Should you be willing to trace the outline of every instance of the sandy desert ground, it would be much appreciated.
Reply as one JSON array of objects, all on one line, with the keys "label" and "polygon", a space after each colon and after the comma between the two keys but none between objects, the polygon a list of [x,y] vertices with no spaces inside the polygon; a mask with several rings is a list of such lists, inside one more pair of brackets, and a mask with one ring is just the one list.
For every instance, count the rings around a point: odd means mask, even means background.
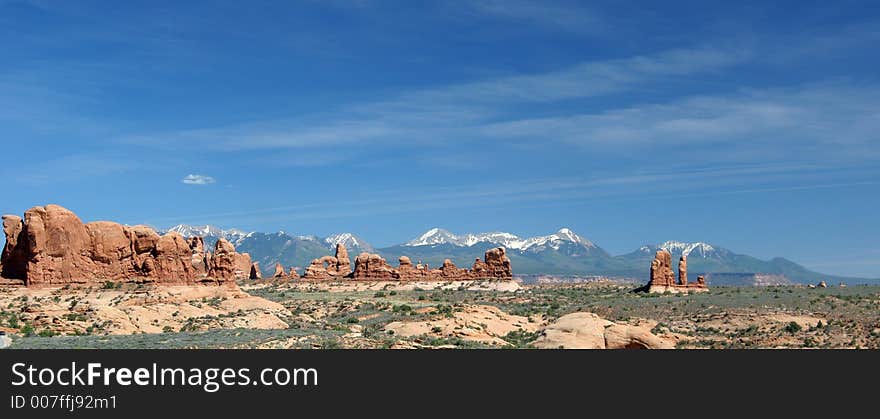
[{"label": "sandy desert ground", "polygon": [[634,285],[609,282],[525,286],[513,281],[409,283],[381,282],[316,283],[280,281],[245,281],[234,287],[127,285],[30,289],[11,287],[0,289],[0,327],[12,337],[12,348],[265,348],[269,349],[370,348],[645,348],[880,348],[880,287],[860,286],[817,289],[795,286],[757,287],[719,287],[702,294],[672,295],[633,293]]}]

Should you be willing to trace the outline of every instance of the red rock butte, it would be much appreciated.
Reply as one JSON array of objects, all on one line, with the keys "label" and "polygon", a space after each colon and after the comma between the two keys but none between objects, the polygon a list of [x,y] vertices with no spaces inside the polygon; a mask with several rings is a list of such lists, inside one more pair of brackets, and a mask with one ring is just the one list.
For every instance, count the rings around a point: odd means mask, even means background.
[{"label": "red rock butte", "polygon": [[[491,249],[486,252],[484,260],[476,259],[472,269],[459,268],[448,258],[440,268],[432,269],[426,264],[413,264],[409,257],[401,255],[397,269],[390,266],[384,258],[376,254],[363,253],[356,257],[353,271],[347,251],[344,245],[338,243],[335,256],[327,256],[313,260],[307,268],[301,279],[309,281],[342,280],[373,281],[455,281],[478,280],[509,280],[513,278],[510,261],[504,248]],[[295,270],[291,269],[290,278],[299,279]],[[257,279],[253,274],[252,279]]]},{"label": "red rock butte", "polygon": [[49,286],[114,282],[149,282],[163,284],[215,284],[234,283],[234,279],[247,277],[251,266],[250,255],[237,253],[233,245],[226,240],[220,239],[212,252],[204,250],[204,240],[198,236],[188,240],[173,231],[161,236],[147,226],[125,226],[111,222],[102,221],[85,224],[71,211],[56,205],[34,207],[25,212],[24,218],[12,215],[3,216],[3,229],[6,239],[0,260],[0,274],[3,278],[20,281],[27,286]]},{"label": "red rock butte", "polygon": [[683,255],[679,261],[679,270],[678,281],[676,281],[675,274],[672,268],[672,257],[670,252],[661,249],[656,252],[655,257],[651,264],[650,277],[650,283],[646,286],[648,292],[655,293],[662,293],[669,292],[676,293],[703,292],[708,290],[704,276],[697,277],[697,281],[693,283],[688,283],[687,272],[687,257]]}]

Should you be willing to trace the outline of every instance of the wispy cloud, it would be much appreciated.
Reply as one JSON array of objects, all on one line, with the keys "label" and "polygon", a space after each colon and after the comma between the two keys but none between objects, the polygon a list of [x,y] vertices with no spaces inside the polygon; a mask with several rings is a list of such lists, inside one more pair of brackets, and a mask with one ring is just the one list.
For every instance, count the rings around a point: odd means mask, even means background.
[{"label": "wispy cloud", "polygon": [[463,7],[468,7],[477,13],[513,21],[530,23],[539,26],[571,32],[592,34],[606,32],[610,27],[607,22],[607,17],[599,14],[595,11],[587,8],[582,5],[572,4],[553,3],[546,1],[518,0],[475,0],[463,2]]},{"label": "wispy cloud", "polygon": [[846,169],[805,164],[771,164],[722,167],[710,167],[623,174],[611,174],[589,178],[540,178],[521,181],[457,184],[431,188],[414,196],[411,189],[371,189],[368,196],[351,197],[356,206],[340,207],[337,200],[318,200],[298,205],[249,209],[238,211],[169,216],[151,220],[155,223],[233,223],[245,217],[253,222],[338,218],[359,218],[374,215],[409,213],[428,210],[463,208],[492,208],[525,203],[553,206],[562,202],[597,201],[650,201],[675,199],[683,197],[740,194],[753,194],[848,187],[874,187],[880,183],[874,180],[880,173],[875,169],[856,168]]},{"label": "wispy cloud", "polygon": [[0,177],[12,180],[17,183],[36,186],[54,185],[67,182],[75,182],[87,177],[108,175],[140,170],[144,168],[142,164],[120,155],[111,153],[78,153],[50,159],[21,168],[5,168],[0,171]]},{"label": "wispy cloud", "polygon": [[724,144],[741,147],[747,145],[752,152],[760,153],[784,151],[788,156],[808,154],[812,156],[839,157],[845,154],[862,153],[862,157],[876,157],[876,146],[880,139],[877,135],[880,125],[877,110],[880,106],[880,86],[871,84],[856,85],[844,82],[781,89],[747,90],[735,94],[691,97],[660,104],[646,105],[569,116],[511,120],[485,125],[485,133],[496,138],[511,138],[554,139],[587,146],[630,147],[634,145],[664,147],[695,145]]},{"label": "wispy cloud", "polygon": [[188,185],[207,185],[216,183],[216,179],[210,176],[201,175],[197,174],[190,174],[183,178],[181,182]]},{"label": "wispy cloud", "polygon": [[404,142],[411,145],[421,142],[447,141],[451,138],[472,137],[477,128],[505,115],[520,105],[543,105],[566,100],[608,95],[626,91],[648,83],[659,83],[662,79],[713,71],[740,63],[748,59],[748,52],[700,48],[671,50],[656,54],[620,59],[585,63],[557,71],[539,74],[505,76],[485,81],[457,84],[401,94],[377,101],[347,106],[332,112],[228,126],[126,136],[118,141],[154,147],[189,147],[223,152],[293,148],[316,148],[379,142]]}]

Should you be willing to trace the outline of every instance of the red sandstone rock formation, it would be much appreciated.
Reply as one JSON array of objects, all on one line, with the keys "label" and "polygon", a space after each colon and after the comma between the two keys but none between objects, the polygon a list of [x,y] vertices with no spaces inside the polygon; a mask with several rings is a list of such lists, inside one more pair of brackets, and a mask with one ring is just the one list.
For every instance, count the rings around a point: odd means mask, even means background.
[{"label": "red sandstone rock formation", "polygon": [[273,277],[276,278],[282,278],[287,276],[282,265],[280,263],[276,263],[275,270]]},{"label": "red sandstone rock formation", "polygon": [[192,264],[197,275],[202,276],[206,276],[211,269],[212,257],[211,253],[205,251],[204,240],[202,237],[191,237],[188,242],[192,252]]},{"label": "red sandstone rock formation", "polygon": [[512,272],[510,259],[507,257],[505,248],[501,247],[500,248],[492,249],[485,253],[485,263],[488,269],[489,278],[494,278],[507,279],[512,278]]},{"label": "red sandstone rock formation", "polygon": [[338,260],[332,256],[326,256],[318,259],[314,259],[306,269],[304,275],[304,279],[321,280],[331,279],[337,276],[337,270]]},{"label": "red sandstone rock formation", "polygon": [[235,260],[235,277],[238,279],[245,279],[249,278],[252,264],[252,260],[249,253],[236,253]]},{"label": "red sandstone rock formation", "polygon": [[336,258],[337,262],[336,271],[337,276],[345,277],[352,273],[351,262],[346,248],[343,243],[338,243],[336,247]]},{"label": "red sandstone rock formation", "polygon": [[4,247],[0,261],[2,261],[2,269],[0,269],[0,276],[7,278],[13,278],[24,279],[26,276],[27,258],[27,246],[19,246],[19,243],[26,243],[26,237],[24,231],[24,224],[22,218],[12,215],[8,215],[2,217],[3,223],[3,228],[6,238],[6,244]]},{"label": "red sandstone rock formation", "polygon": [[384,258],[376,254],[362,253],[356,259],[354,272],[353,276],[355,280],[392,280],[397,279],[394,271]]},{"label": "red sandstone rock formation", "polygon": [[289,269],[289,278],[292,279],[298,279],[301,277],[300,276],[297,270],[297,267],[291,266]]},{"label": "red sandstone rock formation", "polygon": [[436,281],[441,280],[448,281],[486,279],[511,279],[512,275],[510,261],[503,248],[489,250],[485,256],[488,263],[477,259],[473,270],[457,268],[451,260],[445,260],[443,266],[439,269],[432,269],[428,266],[421,264],[413,265],[410,257],[402,256],[399,260],[399,268],[393,269],[381,256],[364,253],[356,258],[354,274],[354,280],[391,280],[414,281]]},{"label": "red sandstone rock formation", "polygon": [[160,236],[145,225],[131,227],[109,222],[96,222],[85,224],[71,211],[56,205],[28,209],[23,220],[15,216],[3,216],[4,233],[7,241],[0,260],[3,277],[23,280],[26,285],[56,285],[72,283],[94,283],[106,281],[135,281],[169,283],[193,283],[207,275],[220,282],[235,279],[234,270],[226,270],[226,258],[235,258],[235,248],[227,242],[223,245],[221,254],[210,257],[206,254],[201,240],[188,241],[175,232]]},{"label": "red sandstone rock formation", "polygon": [[215,245],[215,250],[211,259],[211,268],[208,274],[208,278],[227,280],[235,280],[239,261],[233,245],[224,238],[220,238]]},{"label": "red sandstone rock formation", "polygon": [[347,250],[344,245],[340,243],[336,248],[336,256],[326,256],[312,261],[305,271],[303,278],[311,280],[319,280],[340,279],[350,276],[352,272],[351,267],[351,262],[348,255]]},{"label": "red sandstone rock formation", "polygon": [[687,273],[687,261],[686,256],[682,255],[679,262],[679,280],[678,284],[686,286],[688,284]]},{"label": "red sandstone rock formation", "polygon": [[675,279],[675,273],[671,267],[672,258],[669,252],[661,249],[657,251],[654,259],[651,264],[650,277],[650,281],[647,287],[647,292],[698,292],[707,290],[704,278],[699,276],[696,283],[687,283],[687,264],[686,257],[682,256],[679,263],[679,283]]}]

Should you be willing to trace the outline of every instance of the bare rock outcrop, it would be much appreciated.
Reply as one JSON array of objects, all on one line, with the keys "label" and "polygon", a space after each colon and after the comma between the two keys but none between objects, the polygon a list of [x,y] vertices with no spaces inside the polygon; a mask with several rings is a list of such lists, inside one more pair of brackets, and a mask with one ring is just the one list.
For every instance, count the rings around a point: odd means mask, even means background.
[{"label": "bare rock outcrop", "polygon": [[537,340],[533,342],[533,346],[542,349],[674,349],[674,344],[669,340],[653,335],[647,327],[615,323],[601,318],[596,314],[584,312],[579,312],[560,317],[557,321],[545,328]]},{"label": "bare rock outcrop", "polygon": [[237,279],[246,279],[250,277],[250,273],[252,265],[252,261],[251,257],[249,253],[236,253],[235,260],[235,275]]},{"label": "bare rock outcrop", "polygon": [[326,256],[313,260],[305,270],[303,278],[309,280],[323,280],[340,279],[348,277],[352,274],[351,263],[346,247],[342,243],[338,243],[336,249],[336,256]]},{"label": "bare rock outcrop", "polygon": [[362,253],[356,257],[353,271],[345,246],[339,243],[335,256],[326,256],[313,260],[305,270],[303,279],[317,281],[346,279],[384,281],[460,281],[490,279],[512,279],[511,263],[504,248],[491,249],[485,253],[486,263],[477,258],[472,270],[458,268],[452,261],[447,259],[440,268],[432,268],[427,264],[420,262],[416,264],[407,256],[401,256],[398,260],[398,267],[394,268],[379,254]]},{"label": "bare rock outcrop", "polygon": [[338,276],[345,277],[352,273],[351,262],[346,248],[344,244],[338,243],[336,247],[336,261],[337,259],[336,274]]},{"label": "bare rock outcrop", "polygon": [[355,259],[355,267],[353,276],[355,280],[396,280],[395,272],[383,257],[377,254],[362,253]]},{"label": "bare rock outcrop", "polygon": [[488,269],[489,278],[499,278],[503,279],[512,278],[512,272],[510,260],[506,253],[506,249],[502,247],[488,250],[485,254],[485,263]]},{"label": "bare rock outcrop", "polygon": [[498,248],[487,251],[485,255],[486,263],[477,258],[472,270],[458,268],[451,260],[445,260],[443,266],[438,269],[433,269],[426,264],[419,263],[414,265],[409,257],[405,256],[400,257],[398,269],[391,268],[382,256],[365,253],[360,255],[356,258],[354,276],[354,280],[390,280],[413,281],[457,281],[487,279],[512,279],[511,265],[504,248]]},{"label": "bare rock outcrop", "polygon": [[686,256],[682,255],[679,262],[679,285],[688,285],[687,272],[687,261]]},{"label": "bare rock outcrop", "polygon": [[192,254],[192,264],[197,275],[207,275],[211,268],[212,260],[211,261],[212,256],[210,253],[205,251],[204,239],[201,237],[191,237],[188,241]]},{"label": "bare rock outcrop", "polygon": [[2,269],[0,269],[0,276],[7,278],[15,278],[24,279],[26,276],[27,258],[27,247],[18,245],[27,241],[24,231],[24,223],[22,218],[14,215],[7,215],[2,218],[4,231],[6,239],[6,244],[3,249],[2,256]]},{"label": "bare rock outcrop", "polygon": [[687,259],[685,255],[681,257],[679,263],[679,281],[675,279],[675,273],[672,267],[672,258],[671,253],[666,250],[661,249],[656,252],[655,257],[651,262],[650,275],[650,281],[646,287],[639,289],[654,293],[659,293],[670,292],[675,293],[702,292],[708,290],[704,276],[699,276],[696,283],[688,283],[687,276]]},{"label": "bare rock outcrop", "polygon": [[220,237],[215,246],[215,250],[212,258],[211,267],[208,277],[213,279],[230,280],[236,279],[239,261],[233,245],[226,239]]},{"label": "bare rock outcrop", "polygon": [[237,254],[231,243],[218,243],[218,248],[213,256],[205,252],[203,240],[187,240],[175,232],[161,236],[147,226],[131,227],[104,221],[85,224],[71,211],[56,205],[30,208],[22,219],[15,216],[3,216],[3,225],[7,243],[2,252],[2,277],[23,280],[27,286],[58,285],[73,283],[95,283],[107,281],[121,282],[126,281],[186,284],[203,280],[208,277],[222,283],[235,279],[235,270],[230,267]]},{"label": "bare rock outcrop", "polygon": [[280,263],[276,263],[275,270],[274,275],[273,273],[273,278],[283,278],[287,276],[285,272],[284,267]]}]

